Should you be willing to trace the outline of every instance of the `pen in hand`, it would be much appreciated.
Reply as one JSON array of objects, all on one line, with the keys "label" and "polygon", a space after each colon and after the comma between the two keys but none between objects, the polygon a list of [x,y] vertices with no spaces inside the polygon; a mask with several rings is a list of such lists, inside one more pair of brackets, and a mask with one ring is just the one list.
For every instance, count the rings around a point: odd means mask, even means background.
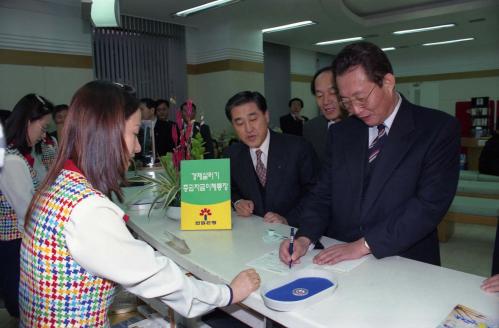
[{"label": "pen in hand", "polygon": [[[290,257],[292,257],[294,249],[294,229],[295,228],[291,227],[290,234],[290,238],[289,249],[288,249]],[[292,259],[290,259],[289,264],[289,268],[291,268],[292,264]]]}]

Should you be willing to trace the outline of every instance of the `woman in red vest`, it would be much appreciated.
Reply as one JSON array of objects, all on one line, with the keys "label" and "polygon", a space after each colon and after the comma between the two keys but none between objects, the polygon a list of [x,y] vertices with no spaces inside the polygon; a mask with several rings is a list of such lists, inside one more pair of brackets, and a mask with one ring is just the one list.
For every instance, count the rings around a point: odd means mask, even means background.
[{"label": "woman in red vest", "polygon": [[186,277],[174,262],[158,254],[147,244],[132,237],[126,226],[127,215],[109,199],[113,193],[120,201],[123,195],[119,185],[124,181],[129,162],[140,149],[137,137],[140,128],[141,116],[137,100],[131,88],[120,84],[94,80],[77,91],[72,100],[63,131],[58,155],[46,179],[33,199],[27,216],[26,233],[21,249],[21,278],[19,292],[21,327],[109,327],[107,313],[112,301],[116,285],[120,284],[130,292],[148,298],[158,298],[184,316],[196,316],[214,308],[241,301],[259,286],[259,275],[253,270],[242,271],[229,285],[218,285]]}]

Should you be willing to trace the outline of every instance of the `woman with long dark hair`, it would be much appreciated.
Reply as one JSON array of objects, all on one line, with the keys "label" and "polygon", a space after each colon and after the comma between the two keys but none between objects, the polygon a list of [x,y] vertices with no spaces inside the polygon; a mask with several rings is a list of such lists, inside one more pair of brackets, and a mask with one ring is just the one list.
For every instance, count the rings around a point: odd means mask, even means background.
[{"label": "woman with long dark hair", "polygon": [[19,293],[20,301],[21,327],[61,326],[94,327],[109,327],[107,312],[112,302],[115,286],[119,284],[132,293],[148,298],[158,298],[184,316],[196,316],[213,308],[241,301],[259,286],[259,275],[253,270],[246,270],[239,274],[229,286],[213,284],[186,277],[170,259],[156,254],[149,245],[132,237],[125,224],[127,217],[123,211],[109,199],[112,193],[122,200],[120,184],[125,182],[125,173],[134,154],[140,151],[137,135],[140,127],[141,115],[137,100],[128,87],[111,82],[93,81],[80,88],[73,97],[63,131],[58,155],[44,182],[34,197],[27,215],[26,234],[21,247],[21,277]]},{"label": "woman with long dark hair", "polygon": [[6,308],[10,315],[15,317],[19,317],[18,300],[19,270],[19,251],[24,227],[24,218],[39,181],[33,167],[35,160],[31,154],[32,147],[42,138],[50,121],[50,108],[46,99],[36,94],[28,94],[19,100],[5,124],[6,143],[7,147],[4,166],[0,178],[0,264],[0,281]]}]

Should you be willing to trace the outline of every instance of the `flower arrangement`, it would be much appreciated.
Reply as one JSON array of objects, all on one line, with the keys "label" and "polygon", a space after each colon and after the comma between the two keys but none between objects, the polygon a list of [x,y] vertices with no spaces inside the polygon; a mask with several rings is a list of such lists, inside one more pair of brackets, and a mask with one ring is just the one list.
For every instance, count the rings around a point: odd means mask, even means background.
[{"label": "flower arrangement", "polygon": [[[173,152],[160,157],[160,163],[165,171],[153,177],[140,175],[132,180],[135,182],[143,182],[147,185],[139,192],[138,196],[149,190],[153,190],[156,196],[153,201],[148,214],[157,203],[161,203],[163,208],[170,206],[180,206],[180,164],[182,160],[196,160],[203,159],[205,151],[204,142],[200,133],[196,133],[193,137],[193,122],[187,122],[185,125],[182,118],[181,110],[177,110],[175,126],[173,125],[171,133],[174,145]],[[192,101],[188,99],[186,109],[188,117],[191,117],[192,111]],[[171,103],[175,105],[175,100],[171,98]]]}]

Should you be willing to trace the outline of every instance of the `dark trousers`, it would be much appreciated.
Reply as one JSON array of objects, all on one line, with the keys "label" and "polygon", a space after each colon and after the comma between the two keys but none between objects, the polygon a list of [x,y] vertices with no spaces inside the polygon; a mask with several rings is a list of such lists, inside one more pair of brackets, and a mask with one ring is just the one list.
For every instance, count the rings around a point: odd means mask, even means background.
[{"label": "dark trousers", "polygon": [[18,295],[20,271],[20,248],[22,239],[16,239],[8,241],[0,241],[0,289],[4,300],[5,306],[9,314],[14,317],[19,317]]}]

